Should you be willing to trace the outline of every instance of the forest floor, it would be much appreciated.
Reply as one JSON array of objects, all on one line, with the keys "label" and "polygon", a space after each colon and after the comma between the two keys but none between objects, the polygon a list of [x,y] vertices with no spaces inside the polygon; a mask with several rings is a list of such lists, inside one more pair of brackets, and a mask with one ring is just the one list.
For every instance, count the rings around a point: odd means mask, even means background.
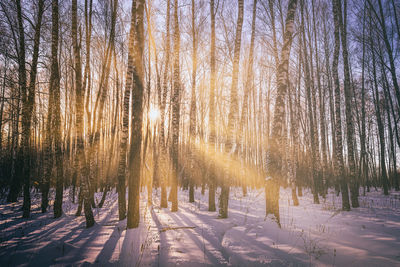
[{"label": "forest floor", "polygon": [[[102,209],[94,209],[96,224],[93,228],[86,229],[84,216],[75,217],[76,205],[71,203],[69,192],[65,192],[63,209],[65,214],[59,219],[52,219],[52,210],[45,214],[40,213],[40,194],[32,192],[32,219],[21,219],[22,198],[18,203],[8,204],[0,202],[0,266],[47,266],[51,265],[142,266],[252,266],[400,266],[400,195],[394,191],[388,196],[383,196],[381,191],[373,191],[359,198],[361,207],[347,212],[340,211],[340,198],[331,191],[324,201],[321,197],[321,205],[313,204],[311,192],[304,190],[304,197],[299,197],[300,206],[292,206],[290,189],[281,189],[280,196],[281,228],[270,218],[265,218],[264,190],[249,190],[248,195],[243,198],[241,188],[232,188],[229,204],[229,219],[217,219],[217,212],[208,212],[208,194],[201,195],[200,190],[195,191],[196,203],[188,203],[188,191],[179,191],[179,211],[175,213],[159,208],[159,191],[153,194],[153,206],[147,206],[146,192],[141,193],[141,223],[138,229],[126,229],[126,220],[118,221],[117,193],[110,192]],[[101,193],[96,193],[96,199],[100,201]]]}]

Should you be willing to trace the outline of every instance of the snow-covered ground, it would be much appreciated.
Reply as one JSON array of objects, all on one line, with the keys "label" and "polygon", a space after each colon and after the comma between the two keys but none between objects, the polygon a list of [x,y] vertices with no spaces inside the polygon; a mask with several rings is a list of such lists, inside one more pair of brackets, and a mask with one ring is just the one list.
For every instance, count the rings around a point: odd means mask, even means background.
[{"label": "snow-covered ground", "polygon": [[[52,211],[46,214],[40,213],[40,194],[33,193],[32,219],[21,219],[21,201],[13,204],[0,204],[0,266],[96,265],[103,266],[205,266],[209,265],[252,266],[400,266],[400,195],[392,192],[390,196],[383,196],[381,192],[372,192],[360,198],[361,207],[348,212],[340,212],[340,199],[332,191],[320,205],[312,204],[312,194],[306,190],[300,199],[300,206],[292,206],[290,190],[281,189],[280,209],[281,215],[281,228],[273,221],[265,216],[265,201],[263,190],[249,190],[248,197],[243,197],[240,188],[232,188],[230,198],[228,219],[217,219],[217,212],[208,212],[207,193],[203,196],[196,190],[194,203],[188,203],[188,191],[179,191],[179,211],[175,213],[159,208],[159,192],[153,192],[154,207],[147,206],[146,193],[142,191],[141,200],[141,223],[139,228],[126,230],[126,220],[118,221],[117,193],[110,192],[102,209],[95,209],[96,226],[86,230],[84,217],[74,217],[76,205],[71,203],[68,192],[65,193],[63,209],[65,213],[60,219],[52,219]],[[100,200],[101,192],[95,196]]]}]

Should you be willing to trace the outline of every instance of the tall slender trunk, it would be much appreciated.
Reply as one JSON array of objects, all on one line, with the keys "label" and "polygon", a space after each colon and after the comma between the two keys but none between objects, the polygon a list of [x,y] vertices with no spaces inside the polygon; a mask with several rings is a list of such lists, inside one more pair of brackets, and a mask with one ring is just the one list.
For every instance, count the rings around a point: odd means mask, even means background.
[{"label": "tall slender trunk", "polygon": [[[326,27],[326,20],[323,20],[324,43],[325,64],[326,78],[328,87],[329,95],[329,106],[331,133],[332,151],[332,155],[331,159],[330,170],[332,170],[333,165],[332,163],[334,162],[333,158],[335,157],[336,151],[336,145],[335,122],[335,118],[334,95],[334,90],[332,84],[332,76],[330,65],[330,51],[329,46],[328,35]],[[338,183],[335,183],[335,187],[336,185]],[[329,172],[332,174],[332,171]]]},{"label": "tall slender trunk", "polygon": [[54,98],[53,120],[52,121],[53,126],[52,128],[52,132],[54,136],[54,141],[56,164],[56,193],[54,205],[54,217],[57,218],[62,215],[63,185],[63,156],[62,149],[61,126],[61,112],[60,89],[60,81],[58,63],[58,38],[59,30],[58,26],[59,22],[58,4],[58,0],[52,0],[52,35],[51,58],[50,90],[53,92]]},{"label": "tall slender trunk", "polygon": [[[397,159],[396,154],[395,135],[398,144],[400,144],[400,140],[399,136],[397,123],[393,105],[389,89],[389,82],[386,75],[385,68],[383,64],[383,58],[381,61],[381,68],[384,85],[383,85],[385,101],[385,109],[387,113],[388,128],[391,154],[393,162],[392,184],[397,192],[400,190],[399,177],[397,170]],[[392,122],[391,117],[393,117],[393,127]]]},{"label": "tall slender trunk", "polygon": [[[288,159],[289,175],[288,179],[291,187],[292,187],[292,197],[294,206],[298,206],[299,202],[296,191],[296,183],[295,185],[296,179],[297,170],[298,158],[297,160],[298,148],[298,121],[294,114],[296,109],[293,107],[292,98],[293,93],[292,92],[293,89],[290,86],[288,89],[288,95],[290,118],[290,132],[292,143],[292,147],[287,148],[287,153],[290,153]],[[290,139],[286,142],[290,143]]]},{"label": "tall slender trunk", "polygon": [[3,145],[3,121],[4,105],[6,101],[5,100],[6,81],[7,76],[8,60],[6,57],[4,64],[4,72],[2,86],[1,96],[0,115],[0,158],[2,157]]},{"label": "tall slender trunk", "polygon": [[[144,41],[144,12],[145,0],[138,0],[136,10],[135,40],[134,61],[132,68],[133,83],[132,90],[132,113],[131,142],[129,154],[130,170],[128,185],[129,192],[128,197],[127,228],[135,228],[139,226],[140,215],[139,212],[139,192],[141,172],[142,151],[142,135],[143,105],[144,83],[143,57]],[[131,5],[135,5],[135,0],[133,0]]]},{"label": "tall slender trunk", "polygon": [[189,202],[194,202],[194,181],[193,177],[195,165],[195,161],[193,156],[193,152],[196,156],[196,149],[194,144],[196,141],[196,109],[197,111],[196,104],[196,84],[197,62],[197,50],[195,22],[195,2],[196,1],[192,0],[192,43],[192,85],[191,83],[192,89],[191,95],[190,114],[190,127],[189,125],[190,131],[189,139],[190,149],[190,163],[189,198]]},{"label": "tall slender trunk", "polygon": [[117,135],[116,133],[117,129],[117,124],[118,120],[120,97],[119,95],[120,91],[120,87],[119,74],[116,56],[115,46],[114,45],[114,49],[113,54],[114,52],[113,61],[113,65],[115,72],[115,88],[116,94],[115,98],[116,100],[114,114],[110,136],[110,141],[111,143],[110,148],[110,152],[108,158],[108,165],[106,173],[105,186],[106,189],[104,190],[102,198],[98,206],[100,209],[103,206],[110,183],[111,178],[110,177],[111,166],[113,159],[114,155],[114,148]]},{"label": "tall slender trunk", "polygon": [[283,135],[282,135],[285,112],[285,108],[284,101],[288,86],[288,76],[289,60],[292,41],[292,37],[294,32],[294,20],[297,4],[297,0],[290,0],[288,3],[288,9],[285,24],[285,29],[283,37],[283,45],[281,51],[280,61],[277,71],[277,94],[275,104],[274,116],[272,126],[272,130],[267,151],[268,155],[267,160],[267,172],[270,178],[267,181],[265,185],[266,197],[266,215],[272,214],[279,225],[280,225],[279,205],[279,187],[281,168],[282,142]]},{"label": "tall slender trunk", "polygon": [[[385,152],[385,140],[384,127],[381,115],[381,109],[380,104],[381,106],[380,100],[376,75],[375,67],[373,66],[374,85],[375,95],[375,108],[378,127],[378,132],[380,147],[379,145],[380,151],[380,164],[382,180],[383,190],[384,188],[384,194],[387,195],[389,194],[388,189],[388,180],[386,167]],[[373,61],[373,65],[375,65],[374,63]]]},{"label": "tall slender trunk", "polygon": [[42,213],[47,212],[48,204],[48,197],[50,186],[50,178],[51,178],[54,161],[53,160],[53,144],[52,123],[53,118],[54,114],[54,90],[52,90],[52,83],[50,83],[49,92],[47,119],[45,131],[44,154],[44,162],[45,164],[44,169],[42,187],[41,185],[42,196],[41,209]]},{"label": "tall slender trunk", "polygon": [[180,113],[180,102],[181,88],[179,59],[180,53],[180,36],[178,20],[178,0],[174,0],[174,56],[173,71],[174,75],[173,80],[172,107],[172,145],[171,152],[173,168],[173,172],[171,184],[171,200],[172,204],[171,211],[173,212],[178,211],[178,199],[177,197],[178,191],[179,159],[179,135]]},{"label": "tall slender trunk", "polygon": [[211,33],[210,59],[210,86],[209,109],[209,117],[210,131],[209,136],[210,150],[209,177],[208,184],[209,186],[208,211],[216,211],[215,198],[216,185],[215,166],[214,157],[215,159],[215,153],[217,148],[216,143],[216,136],[215,113],[215,96],[216,74],[216,58],[215,51],[216,53],[215,40],[216,42],[215,33],[215,12],[214,0],[210,0]]},{"label": "tall slender trunk", "polygon": [[275,20],[275,12],[274,7],[275,1],[273,0],[268,0],[268,3],[271,20],[272,35],[273,45],[273,52],[275,67],[276,82],[278,82],[278,70],[280,59],[279,59],[277,43],[276,31]]},{"label": "tall slender trunk", "polygon": [[120,150],[118,170],[118,198],[119,216],[119,220],[122,220],[126,218],[126,188],[127,162],[127,146],[128,142],[129,120],[129,106],[131,90],[132,90],[134,65],[135,49],[134,42],[135,44],[136,10],[136,2],[137,1],[133,0],[131,10],[131,22],[129,35],[128,52],[128,62],[126,78],[125,85],[125,90],[123,98],[122,126],[120,146]]},{"label": "tall slender trunk", "polygon": [[341,0],[338,0],[338,14],[341,37],[342,45],[342,52],[344,68],[344,84],[345,106],[346,121],[347,141],[347,148],[349,171],[349,178],[351,194],[351,199],[352,207],[356,208],[359,207],[358,197],[359,193],[359,188],[357,178],[355,174],[356,172],[355,154],[354,147],[354,129],[352,111],[352,94],[350,86],[350,72],[348,55],[347,42],[347,0],[343,0],[344,2],[344,8],[342,14],[342,9]]},{"label": "tall slender trunk", "polygon": [[[111,27],[110,31],[108,44],[106,45],[106,49],[102,65],[99,83],[99,88],[97,97],[94,109],[92,110],[93,116],[93,125],[92,129],[89,134],[90,138],[89,145],[89,164],[95,161],[94,157],[100,155],[100,148],[101,124],[103,120],[104,109],[104,105],[107,94],[109,90],[108,86],[109,82],[109,77],[111,69],[111,63],[113,55],[114,47],[115,29],[118,4],[118,1],[114,0],[111,5]],[[90,195],[92,206],[95,207],[94,198],[95,185],[97,184],[92,177],[95,175],[90,175],[91,181]],[[96,166],[94,171],[96,172],[97,181],[99,180],[99,176],[98,171],[100,168],[100,166]]]},{"label": "tall slender trunk", "polygon": [[[320,193],[324,196],[326,195],[327,187],[326,183],[327,181],[327,174],[326,170],[327,166],[327,157],[326,150],[327,150],[325,126],[325,90],[321,84],[321,77],[320,60],[319,53],[318,44],[317,40],[318,32],[316,25],[317,21],[315,13],[315,1],[312,1],[313,21],[314,40],[314,44],[316,68],[317,84],[319,100],[319,123],[320,127],[321,149],[321,170],[320,168],[321,174],[321,184],[322,188],[320,188]],[[316,113],[316,110],[313,111]]]},{"label": "tall slender trunk", "polygon": [[77,0],[72,0],[72,27],[73,47],[75,66],[75,77],[76,103],[75,107],[76,111],[76,158],[75,165],[78,170],[81,184],[82,195],[84,210],[86,221],[86,227],[88,228],[94,225],[95,221],[91,207],[90,198],[90,183],[87,170],[87,163],[84,144],[84,129],[83,120],[84,116],[83,111],[83,96],[82,80],[81,65],[80,46],[78,42],[77,24]]},{"label": "tall slender trunk", "polygon": [[[310,30],[311,27],[307,27],[307,34],[309,45],[308,44],[309,54],[307,54],[306,49],[306,44],[304,44],[305,48],[305,57],[309,57],[309,60],[306,61],[305,64],[309,64],[309,73],[310,81],[309,85],[311,92],[311,114],[309,114],[310,119],[312,116],[312,127],[313,127],[311,135],[312,141],[314,143],[312,146],[313,161],[312,166],[313,164],[312,170],[314,178],[313,179],[315,183],[316,193],[314,193],[314,199],[315,203],[319,203],[318,193],[323,193],[323,179],[321,168],[320,152],[319,145],[318,132],[317,113],[316,88],[314,80],[315,80],[313,62],[314,64],[313,53],[313,49],[317,51],[317,47],[312,48],[312,38]],[[309,12],[307,10],[306,14],[306,18],[307,24],[311,25],[310,20]],[[305,41],[307,39],[304,37]]]},{"label": "tall slender trunk", "polygon": [[92,28],[93,0],[89,0],[89,5],[87,0],[85,0],[85,34],[86,56],[86,62],[84,72],[83,83],[84,97],[86,93],[85,104],[84,102],[85,107],[86,121],[88,133],[89,137],[91,134],[91,114],[89,106],[89,101],[90,103],[92,81],[91,80],[91,61],[90,63],[91,57],[91,44]]},{"label": "tall slender trunk", "polygon": [[166,190],[167,182],[167,177],[169,166],[166,159],[167,155],[165,132],[165,121],[166,103],[168,91],[168,75],[170,64],[170,4],[171,6],[170,0],[167,0],[166,30],[166,34],[165,63],[163,79],[162,97],[161,106],[161,114],[160,137],[160,142],[162,151],[162,155],[161,160],[164,172],[161,178],[161,199],[160,204],[161,208],[168,208],[167,193],[167,188]]},{"label": "tall slender trunk", "polygon": [[228,124],[226,136],[225,150],[226,156],[225,154],[226,160],[225,165],[224,176],[221,182],[221,192],[219,200],[219,218],[228,218],[228,206],[229,196],[230,182],[229,171],[231,163],[231,158],[235,153],[236,146],[235,133],[235,125],[237,122],[238,112],[238,79],[239,65],[243,20],[244,5],[243,0],[238,0],[238,13],[236,29],[233,62],[232,79],[230,93],[230,102],[228,118]]},{"label": "tall slender trunk", "polygon": [[389,108],[389,104],[388,95],[386,91],[388,91],[388,85],[386,75],[386,74],[382,65],[381,72],[382,70],[382,76],[384,83],[383,88],[384,86],[384,91],[385,105],[384,109],[386,110],[389,138],[390,148],[390,152],[393,165],[391,173],[389,170],[389,177],[391,181],[390,184],[394,187],[396,191],[399,191],[399,182],[397,172],[397,161],[395,145],[395,141],[392,124],[391,116]]},{"label": "tall slender trunk", "polygon": [[333,77],[335,93],[335,127],[336,145],[334,161],[334,170],[335,176],[340,182],[340,187],[342,195],[342,210],[350,210],[350,205],[349,200],[347,180],[345,175],[343,155],[342,131],[341,122],[341,106],[340,85],[338,73],[338,67],[340,44],[340,29],[338,9],[340,6],[338,0],[334,0],[332,5],[332,9],[334,20],[334,38],[335,36],[334,52],[332,66]]},{"label": "tall slender trunk", "polygon": [[319,199],[318,195],[320,187],[319,174],[319,168],[317,158],[319,158],[319,155],[317,155],[317,146],[318,146],[316,138],[316,124],[315,117],[313,113],[315,112],[315,107],[312,95],[314,90],[310,88],[313,87],[312,82],[312,76],[310,79],[310,66],[312,67],[309,62],[306,43],[305,29],[304,12],[303,1],[301,1],[302,35],[302,40],[304,60],[303,68],[304,68],[305,81],[307,105],[308,113],[308,117],[310,136],[311,162],[312,186],[313,195],[314,199],[314,203],[319,204]]},{"label": "tall slender trunk", "polygon": [[367,155],[366,146],[366,121],[365,98],[366,92],[365,87],[365,17],[366,13],[365,11],[366,7],[364,3],[363,17],[363,21],[362,44],[362,70],[361,77],[362,81],[361,88],[361,124],[360,143],[361,147],[360,156],[360,161],[361,165],[360,172],[362,181],[364,185],[364,195],[365,193],[365,187],[366,185],[369,192],[368,171]]},{"label": "tall slender trunk", "polygon": [[[27,99],[27,83],[26,72],[25,45],[25,36],[22,16],[21,1],[17,0],[16,2],[17,8],[18,30],[19,37],[18,56],[18,84],[20,92],[22,95],[23,120],[24,120],[23,126],[22,143],[17,155],[17,162],[20,166],[24,160],[24,145],[25,143],[29,144],[29,137],[27,136],[30,129],[25,129],[25,125],[27,125],[27,117],[24,111],[26,109]],[[30,209],[31,203],[29,191],[29,186],[30,178],[25,176],[23,180],[24,188],[23,215],[23,218],[28,218],[30,215]],[[16,174],[14,178],[21,180],[20,175],[20,168],[16,168]]]},{"label": "tall slender trunk", "polygon": [[[378,132],[380,147],[379,145],[380,151],[380,163],[382,183],[385,195],[389,195],[388,188],[388,180],[386,167],[385,156],[385,137],[383,121],[381,115],[380,99],[379,95],[377,78],[376,67],[376,60],[374,50],[374,46],[372,33],[370,31],[370,42],[372,54],[372,74],[374,94],[375,109],[378,127]],[[371,28],[371,22],[370,25]]]},{"label": "tall slender trunk", "polygon": [[[238,130],[238,140],[241,148],[236,150],[238,155],[240,151],[244,154],[246,149],[245,142],[244,129],[249,128],[245,126],[248,119],[249,95],[254,87],[253,82],[253,78],[254,46],[255,32],[256,18],[257,0],[254,0],[253,3],[252,18],[251,31],[250,44],[248,64],[244,87],[244,93],[242,109],[240,120],[240,124]],[[241,157],[242,172],[241,177],[242,177],[241,181],[241,185],[243,190],[243,195],[246,196],[247,194],[247,187],[246,182],[247,184],[245,169],[245,156]]]},{"label": "tall slender trunk", "polygon": [[393,54],[393,50],[391,47],[386,27],[385,16],[383,12],[382,1],[378,0],[379,14],[379,16],[376,12],[370,0],[368,0],[370,7],[376,16],[377,19],[379,24],[380,24],[381,28],[382,35],[386,50],[388,55],[390,67],[389,69],[392,77],[392,81],[396,97],[397,98],[398,108],[400,108],[400,89],[399,84],[397,80],[397,75],[396,71],[395,60]]},{"label": "tall slender trunk", "polygon": [[12,109],[11,118],[12,124],[12,129],[9,133],[9,145],[11,152],[11,168],[10,173],[11,181],[10,190],[7,199],[8,202],[17,202],[19,194],[21,190],[21,183],[20,178],[16,170],[21,167],[18,161],[18,152],[17,154],[19,142],[18,134],[19,128],[20,106],[20,102],[21,89],[18,85],[17,93],[13,93],[12,105],[16,108]]},{"label": "tall slender trunk", "polygon": [[[161,124],[158,117],[155,128],[154,133],[153,144],[153,158],[154,162],[153,173],[153,179],[156,183],[155,187],[162,186],[162,180],[163,178],[161,169],[165,166],[161,165],[163,162],[161,158],[164,155],[161,155],[161,146],[163,145],[160,140],[161,140],[160,134],[160,128],[163,127],[163,123]],[[162,99],[162,89],[160,73],[159,69],[158,56],[155,43],[153,38],[152,43],[155,58],[156,78],[156,86],[157,102],[159,110],[161,111]]]},{"label": "tall slender trunk", "polygon": [[31,204],[30,193],[31,158],[31,149],[30,145],[31,133],[31,123],[35,98],[36,77],[39,53],[41,23],[44,10],[44,1],[40,0],[38,4],[39,9],[38,12],[38,19],[35,28],[33,54],[30,75],[30,83],[27,91],[26,84],[25,61],[25,41],[23,28],[21,5],[20,1],[17,1],[17,8],[20,39],[20,57],[19,64],[23,64],[23,69],[19,70],[24,72],[22,79],[24,80],[22,88],[22,98],[23,102],[22,119],[22,155],[23,165],[24,189],[23,218],[28,218],[30,215],[30,208]]}]

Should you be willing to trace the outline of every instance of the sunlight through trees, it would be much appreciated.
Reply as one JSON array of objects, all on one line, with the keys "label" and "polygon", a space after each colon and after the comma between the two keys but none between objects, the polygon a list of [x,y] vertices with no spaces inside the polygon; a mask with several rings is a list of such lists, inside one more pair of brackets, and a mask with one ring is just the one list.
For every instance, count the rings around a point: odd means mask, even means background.
[{"label": "sunlight through trees", "polygon": [[[141,192],[147,190],[147,206],[154,206],[154,194],[160,199],[158,206],[180,212],[180,194],[187,194],[187,202],[196,203],[196,189],[206,196],[208,211],[221,219],[229,218],[231,188],[240,188],[242,196],[246,197],[249,189],[261,189],[264,193],[265,216],[280,225],[280,188],[290,188],[292,206],[300,206],[303,189],[311,191],[314,204],[324,203],[331,188],[341,199],[341,208],[344,212],[361,206],[359,199],[372,189],[382,188],[384,196],[399,190],[400,112],[400,91],[398,81],[400,30],[400,4],[393,0],[286,0],[282,1],[266,0],[229,1],[225,0],[70,0],[0,1],[0,193],[8,202],[16,203],[21,196],[23,200],[23,218],[31,218],[32,194],[40,194],[42,214],[53,210],[55,219],[63,216],[66,191],[72,203],[77,203],[76,217],[84,213],[87,229],[96,224],[95,209],[101,209],[114,190],[118,195],[118,220],[127,220],[127,228],[138,228],[141,222]],[[101,201],[94,196],[101,191]]]}]

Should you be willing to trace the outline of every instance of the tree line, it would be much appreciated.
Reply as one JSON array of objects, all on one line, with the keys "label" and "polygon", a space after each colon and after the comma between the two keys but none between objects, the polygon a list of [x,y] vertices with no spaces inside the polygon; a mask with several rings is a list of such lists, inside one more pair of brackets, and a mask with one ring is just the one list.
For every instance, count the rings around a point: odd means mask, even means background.
[{"label": "tree line", "polygon": [[[380,187],[387,196],[391,189],[399,190],[398,150],[400,146],[399,128],[400,94],[398,75],[400,40],[399,14],[400,3],[394,0],[278,0],[219,1],[209,0],[134,0],[127,2],[116,0],[17,0],[0,2],[0,98],[0,195],[9,202],[17,202],[19,196],[23,195],[23,218],[30,218],[32,194],[41,194],[41,211],[45,213],[53,206],[54,218],[62,217],[62,205],[66,197],[78,205],[76,216],[85,215],[87,228],[94,225],[93,207],[102,207],[108,195],[115,190],[118,194],[119,220],[127,219],[127,228],[134,228],[139,226],[140,192],[147,189],[147,203],[153,205],[153,191],[160,195],[160,207],[178,211],[178,187],[189,193],[189,202],[195,202],[195,187],[208,194],[208,211],[218,211],[219,218],[228,218],[230,187],[241,187],[244,197],[249,188],[265,188],[266,215],[272,215],[279,225],[279,191],[282,186],[291,188],[293,205],[298,205],[304,189],[310,188],[315,203],[326,197],[329,187],[341,194],[343,211],[359,207],[358,195]],[[100,201],[94,197],[95,192],[103,192]]]}]

